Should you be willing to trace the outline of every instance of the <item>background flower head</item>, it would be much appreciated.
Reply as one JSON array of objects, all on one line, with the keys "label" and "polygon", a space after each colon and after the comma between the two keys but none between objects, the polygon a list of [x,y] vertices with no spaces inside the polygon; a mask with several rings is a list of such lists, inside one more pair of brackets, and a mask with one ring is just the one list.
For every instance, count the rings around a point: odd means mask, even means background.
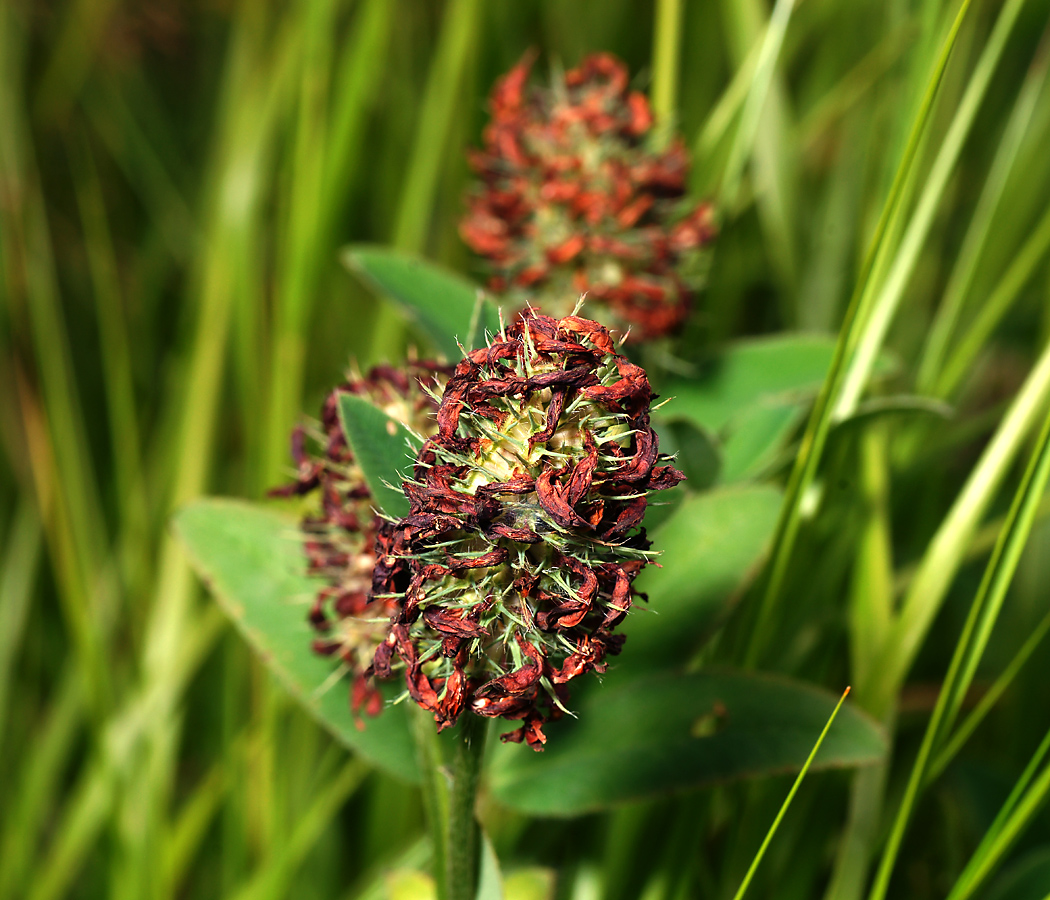
[{"label": "background flower head", "polygon": [[490,288],[519,310],[531,305],[556,317],[572,312],[576,297],[585,292],[595,314],[605,323],[640,340],[672,333],[687,317],[699,249],[715,236],[711,206],[684,200],[689,161],[684,144],[677,138],[659,150],[647,97],[630,89],[627,68],[608,53],[587,56],[579,67],[555,78],[550,88],[529,84],[533,57],[528,55],[495,85],[490,102],[492,118],[484,133],[482,149],[471,154],[471,163],[480,180],[468,195],[468,211],[459,228],[466,243],[488,263]]}]

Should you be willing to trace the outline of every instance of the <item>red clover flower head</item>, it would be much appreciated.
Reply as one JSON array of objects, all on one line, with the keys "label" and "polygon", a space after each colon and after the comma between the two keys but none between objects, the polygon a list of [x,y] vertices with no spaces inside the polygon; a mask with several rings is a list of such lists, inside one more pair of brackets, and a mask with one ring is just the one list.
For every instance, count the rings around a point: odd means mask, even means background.
[{"label": "red clover flower head", "polygon": [[413,479],[403,485],[411,507],[409,516],[378,531],[373,593],[376,602],[396,604],[391,631],[374,656],[374,673],[383,678],[402,667],[410,697],[434,715],[440,729],[454,723],[465,710],[483,716],[525,720],[520,728],[502,737],[543,749],[542,723],[563,714],[568,682],[589,671],[604,672],[606,655],[619,653],[624,638],[612,632],[632,606],[632,581],[653,556],[641,525],[650,491],[674,487],[684,477],[659,454],[657,437],[648,420],[652,393],[645,371],[617,353],[607,328],[572,314],[560,320],[540,314],[526,316],[459,363],[449,379],[437,412],[438,431],[418,453]]},{"label": "red clover flower head", "polygon": [[309,620],[320,636],[313,643],[316,653],[338,656],[352,675],[351,702],[355,713],[363,709],[373,716],[381,710],[381,697],[365,673],[373,654],[388,633],[393,606],[369,603],[375,557],[376,532],[384,521],[376,514],[368,488],[349,447],[339,417],[339,394],[348,393],[362,396],[420,435],[436,433],[434,392],[442,385],[450,369],[431,362],[412,362],[401,368],[386,366],[374,367],[365,377],[352,371],[344,384],[330,392],[323,403],[320,423],[296,427],[292,436],[292,456],[297,468],[296,481],[270,491],[271,496],[318,496],[318,508],[304,516],[301,525],[309,572],[325,581],[310,609]]},{"label": "red clover flower head", "polygon": [[711,205],[683,202],[689,156],[679,138],[664,149],[655,149],[653,118],[645,95],[629,89],[627,68],[609,53],[592,54],[547,89],[527,84],[533,59],[529,54],[495,85],[490,102],[492,118],[483,135],[483,149],[472,154],[471,163],[481,182],[468,194],[468,211],[460,226],[462,238],[490,265],[490,288],[519,310],[531,306],[558,317],[571,311],[577,297],[585,292],[604,322],[621,332],[630,329],[631,340],[646,340],[673,332],[687,317],[690,299],[689,269],[696,269],[700,248],[715,236]]}]

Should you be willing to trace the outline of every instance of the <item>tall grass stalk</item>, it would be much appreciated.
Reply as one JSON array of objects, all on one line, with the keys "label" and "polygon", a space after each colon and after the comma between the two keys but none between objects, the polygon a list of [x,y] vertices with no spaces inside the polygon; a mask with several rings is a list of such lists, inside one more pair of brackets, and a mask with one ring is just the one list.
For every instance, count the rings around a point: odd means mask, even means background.
[{"label": "tall grass stalk", "polygon": [[781,514],[774,537],[766,582],[745,656],[745,663],[750,666],[757,664],[765,648],[774,611],[779,600],[788,566],[801,523],[801,510],[803,499],[815,480],[817,470],[845,382],[847,365],[867,326],[867,297],[889,254],[886,236],[895,230],[902,214],[901,208],[906,186],[912,177],[918,153],[951,52],[968,9],[970,0],[964,0],[936,59],[891,188],[885,203],[840,330],[829,372],[809,418],[788,482]]},{"label": "tall grass stalk", "polygon": [[936,746],[951,730],[985,649],[1033,524],[1036,510],[1050,477],[1050,415],[1044,424],[1023,479],[1016,493],[1008,516],[968,615],[914,764],[872,887],[870,900],[882,900],[888,893],[890,881],[902,840],[916,802],[925,781],[929,763]]}]

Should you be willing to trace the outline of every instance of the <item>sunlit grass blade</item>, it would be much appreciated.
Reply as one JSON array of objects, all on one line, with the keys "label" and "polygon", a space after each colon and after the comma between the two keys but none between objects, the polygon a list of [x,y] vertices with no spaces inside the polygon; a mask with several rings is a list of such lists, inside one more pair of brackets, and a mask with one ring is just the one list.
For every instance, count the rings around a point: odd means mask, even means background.
[{"label": "sunlit grass blade", "polygon": [[938,395],[946,396],[955,390],[971,370],[995,329],[1006,315],[1050,249],[1050,212],[1047,212],[1033,229],[1002,277],[981,305],[979,312],[949,357],[934,390]]},{"label": "sunlit grass blade", "polygon": [[[791,135],[790,109],[786,99],[785,77],[778,68],[785,37],[795,6],[795,0],[778,0],[769,16],[755,68],[742,109],[721,181],[715,192],[715,206],[731,217],[740,214],[753,197],[765,237],[766,250],[780,287],[778,293],[783,321],[789,323],[795,320],[794,300],[797,265],[797,231],[792,227],[796,208],[795,185],[798,181]],[[725,2],[723,8],[731,43],[737,45],[737,57],[740,64],[746,63],[746,49],[759,40],[760,23],[767,17],[763,5],[756,2]],[[750,164],[749,193],[743,191],[744,173]]]},{"label": "sunlit grass blade", "polygon": [[[1005,188],[1036,110],[1036,105],[1045,83],[1050,57],[1046,45],[1050,32],[1046,32],[1015,102],[975,209],[932,324],[916,377],[916,386],[919,393],[931,392],[940,375],[949,341],[956,328],[965,301],[979,268],[980,259],[996,217],[1004,213],[999,207]],[[937,392],[941,396],[948,395],[944,384]]]},{"label": "sunlit grass blade", "polygon": [[937,744],[951,729],[984,651],[1031,530],[1037,508],[1050,476],[1050,416],[1045,422],[1022,481],[1015,495],[1007,519],[972,604],[913,767],[871,890],[870,900],[882,900],[886,897],[900,846],[926,777],[927,766]]},{"label": "sunlit grass blade", "polygon": [[729,208],[735,207],[739,198],[741,181],[746,164],[753,151],[760,118],[775,76],[779,56],[795,4],[795,0],[776,0],[750,82],[718,194],[721,203]]},{"label": "sunlit grass blade", "polygon": [[906,676],[966,555],[967,548],[1025,438],[1045,412],[1050,393],[1050,345],[1043,352],[930,543],[903,599],[881,662],[881,676],[870,699],[871,708],[880,713],[888,708],[894,695]]},{"label": "sunlit grass blade", "polygon": [[733,900],[741,900],[751,882],[764,855],[820,747],[832,724],[838,712],[850,691],[848,686],[843,693],[805,763],[795,780],[775,819],[753,859],[749,868],[739,888],[735,894]]},{"label": "sunlit grass blade", "polygon": [[653,54],[653,79],[650,95],[653,114],[660,129],[659,141],[665,142],[672,132],[677,111],[677,103],[683,7],[682,0],[657,0],[655,13]]},{"label": "sunlit grass blade", "polygon": [[767,25],[734,74],[732,79],[708,114],[693,144],[694,166],[693,185],[706,191],[714,180],[714,173],[710,171],[712,163],[711,158],[718,146],[729,132],[749,94],[749,88],[753,80],[756,66],[764,44]]},{"label": "sunlit grass blade", "polygon": [[[445,9],[441,28],[424,91],[411,155],[408,163],[398,208],[392,243],[396,248],[413,252],[423,252],[430,229],[441,167],[451,135],[468,58],[475,44],[479,27],[479,0],[452,0]],[[393,311],[385,306],[379,313],[373,335],[373,359],[379,360],[392,353],[401,327]]]},{"label": "sunlit grass blade", "polygon": [[283,234],[276,293],[270,331],[270,371],[266,431],[258,438],[264,444],[260,489],[275,483],[286,465],[288,433],[300,412],[304,361],[306,354],[306,330],[317,293],[321,251],[331,248],[331,239],[320,230],[322,220],[318,214],[325,188],[327,117],[332,40],[336,10],[333,0],[324,0],[307,5],[295,20],[305,45],[298,61],[300,69],[291,168],[286,201],[288,212]]},{"label": "sunlit grass blade", "polygon": [[866,310],[860,339],[850,359],[841,394],[835,406],[835,418],[845,418],[855,410],[870,377],[875,358],[881,348],[917,262],[948,184],[1013,28],[1026,0],[1007,0],[988,39],[921,190],[918,200],[884,280],[881,276],[871,283],[870,309]]},{"label": "sunlit grass blade", "polygon": [[806,427],[787,486],[784,503],[773,543],[765,585],[744,658],[748,665],[755,665],[763,653],[801,523],[803,498],[814,482],[845,379],[846,365],[866,326],[866,309],[860,310],[877,271],[881,271],[889,254],[885,239],[888,232],[894,231],[901,215],[901,205],[906,185],[912,176],[919,148],[953,47],[970,2],[964,0],[935,62],[903,153],[842,324],[830,370]]}]

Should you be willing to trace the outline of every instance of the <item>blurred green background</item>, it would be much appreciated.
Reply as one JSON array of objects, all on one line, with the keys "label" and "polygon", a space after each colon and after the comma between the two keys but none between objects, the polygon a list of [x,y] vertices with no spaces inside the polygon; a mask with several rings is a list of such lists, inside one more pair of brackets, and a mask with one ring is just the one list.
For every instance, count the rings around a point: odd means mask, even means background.
[{"label": "blurred green background", "polygon": [[[625,59],[641,89],[659,81],[658,103],[694,150],[693,191],[716,199],[723,227],[683,352],[695,358],[737,336],[838,329],[937,54],[959,4],[926,0],[730,0],[647,3],[634,0],[304,0],[4,1],[0,6],[0,840],[0,898],[385,897],[382,871],[426,862],[416,791],[364,769],[286,698],[202,593],[166,526],[173,509],[206,492],[259,498],[288,474],[288,432],[356,358],[364,365],[398,357],[413,340],[404,322],[339,264],[338,248],[353,241],[385,242],[478,275],[455,231],[469,174],[463,151],[479,140],[490,85],[531,46],[543,50],[542,63],[576,64],[584,52],[608,49]],[[940,89],[882,289],[897,311],[886,325],[899,372],[881,393],[945,399],[955,410],[949,419],[860,417],[827,456],[822,512],[803,531],[786,576],[790,596],[807,596],[804,615],[788,615],[767,667],[838,687],[852,676],[846,598],[874,578],[904,584],[1050,334],[1047,0],[973,0]],[[493,813],[493,837],[504,860],[559,869],[558,897],[730,897],[786,788],[777,780],[662,801],[578,822],[534,822]],[[973,744],[925,799],[899,866],[907,897],[942,897],[1050,721],[1045,648],[1024,669]],[[753,889],[756,896],[815,897],[825,890],[845,817],[849,779],[826,775],[800,803]],[[900,700],[898,754],[911,758],[995,532],[979,533]],[[1038,525],[978,682],[997,677],[1047,610],[1049,529]],[[1033,827],[1003,879],[1035,877],[1037,900],[1050,891],[1050,846]],[[877,574],[861,567],[874,540],[891,558]],[[1004,511],[1013,487],[991,504],[990,518]],[[1015,485],[1023,460],[1003,467]]]}]

